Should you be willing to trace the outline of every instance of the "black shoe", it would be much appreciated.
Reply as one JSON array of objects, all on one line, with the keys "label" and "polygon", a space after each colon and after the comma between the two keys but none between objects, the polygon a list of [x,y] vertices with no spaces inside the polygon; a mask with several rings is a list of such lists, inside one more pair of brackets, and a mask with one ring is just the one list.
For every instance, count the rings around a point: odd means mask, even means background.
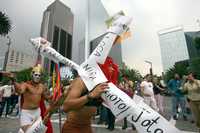
[{"label": "black shoe", "polygon": [[114,129],[114,127],[109,127],[108,125],[107,129],[111,131],[115,130]]},{"label": "black shoe", "polygon": [[192,124],[196,122],[193,120],[190,121]]},{"label": "black shoe", "polygon": [[128,126],[122,126],[122,130],[125,130],[127,127]]},{"label": "black shoe", "polygon": [[177,116],[175,114],[173,117],[174,120],[178,120]]},{"label": "black shoe", "polygon": [[114,130],[114,127],[110,127],[109,130],[112,131]]},{"label": "black shoe", "polygon": [[136,130],[135,126],[133,124],[132,126],[132,130]]}]

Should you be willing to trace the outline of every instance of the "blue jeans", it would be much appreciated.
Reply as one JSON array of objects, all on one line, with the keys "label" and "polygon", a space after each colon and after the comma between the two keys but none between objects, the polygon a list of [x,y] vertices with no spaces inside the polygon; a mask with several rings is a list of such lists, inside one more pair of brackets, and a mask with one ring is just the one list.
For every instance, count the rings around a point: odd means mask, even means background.
[{"label": "blue jeans", "polygon": [[102,104],[100,107],[100,121],[103,122],[107,122],[107,111],[106,106],[105,108]]},{"label": "blue jeans", "polygon": [[177,114],[178,110],[177,110],[180,105],[181,108],[181,116],[186,116],[186,101],[185,97],[180,97],[172,96],[172,114],[173,116]]}]

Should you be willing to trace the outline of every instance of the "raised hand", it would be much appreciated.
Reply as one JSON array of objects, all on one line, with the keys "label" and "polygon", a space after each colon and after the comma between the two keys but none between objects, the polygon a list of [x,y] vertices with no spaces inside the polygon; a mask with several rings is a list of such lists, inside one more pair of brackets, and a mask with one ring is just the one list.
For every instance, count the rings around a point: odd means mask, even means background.
[{"label": "raised hand", "polygon": [[103,92],[107,91],[105,90],[109,88],[107,83],[102,83],[98,85],[93,89],[93,91],[89,93],[89,97],[92,98],[99,98]]}]

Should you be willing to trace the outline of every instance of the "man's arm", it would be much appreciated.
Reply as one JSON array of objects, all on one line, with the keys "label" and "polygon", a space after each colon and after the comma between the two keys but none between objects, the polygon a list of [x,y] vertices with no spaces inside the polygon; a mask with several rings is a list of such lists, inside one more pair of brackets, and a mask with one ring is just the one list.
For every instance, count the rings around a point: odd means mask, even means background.
[{"label": "man's arm", "polygon": [[81,96],[81,95],[85,90],[86,92],[86,87],[82,80],[79,78],[74,81],[73,81],[69,91],[68,90],[68,94],[64,102],[63,108],[65,112],[67,112],[71,110],[76,110],[82,108],[90,99],[99,98],[101,94],[101,93],[105,92],[108,87],[109,86],[105,83],[100,84],[95,87],[92,92],[88,93],[87,95]]},{"label": "man's arm", "polygon": [[13,84],[15,89],[17,93],[22,94],[26,91],[27,86],[26,83],[17,83],[15,79],[15,75],[13,73],[9,72],[0,72],[0,75],[3,76],[10,78],[11,82],[12,80],[12,84]]},{"label": "man's arm", "polygon": [[174,92],[172,85],[173,80],[170,80],[167,84],[167,88],[168,88],[171,94],[175,94],[175,90]]},{"label": "man's arm", "polygon": [[82,82],[80,78],[76,79],[75,79],[72,83],[69,89],[68,94],[64,102],[63,106],[63,110],[66,112],[68,112],[70,110],[75,110],[80,108],[84,106],[84,103],[85,105],[88,101],[88,99],[86,95],[85,96],[81,96],[81,93],[85,91],[86,91],[84,83]]},{"label": "man's arm", "polygon": [[196,86],[197,84],[198,89],[200,89],[200,80],[195,80]]},{"label": "man's arm", "polygon": [[188,92],[187,84],[186,83],[183,85],[183,89],[180,91],[184,94],[187,94]]},{"label": "man's arm", "polygon": [[22,94],[26,91],[27,87],[26,83],[21,83],[13,82],[13,83],[15,90],[18,94]]}]

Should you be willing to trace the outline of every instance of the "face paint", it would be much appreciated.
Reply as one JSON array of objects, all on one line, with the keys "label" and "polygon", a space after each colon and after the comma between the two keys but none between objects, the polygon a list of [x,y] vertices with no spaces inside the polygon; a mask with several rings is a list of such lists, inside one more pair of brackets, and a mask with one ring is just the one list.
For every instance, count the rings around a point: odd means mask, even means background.
[{"label": "face paint", "polygon": [[35,72],[32,73],[32,78],[35,83],[39,83],[41,79],[41,73]]},{"label": "face paint", "polygon": [[38,64],[38,65],[33,68],[32,71],[32,78],[33,82],[38,83],[40,82],[42,73],[42,69],[41,65]]}]

